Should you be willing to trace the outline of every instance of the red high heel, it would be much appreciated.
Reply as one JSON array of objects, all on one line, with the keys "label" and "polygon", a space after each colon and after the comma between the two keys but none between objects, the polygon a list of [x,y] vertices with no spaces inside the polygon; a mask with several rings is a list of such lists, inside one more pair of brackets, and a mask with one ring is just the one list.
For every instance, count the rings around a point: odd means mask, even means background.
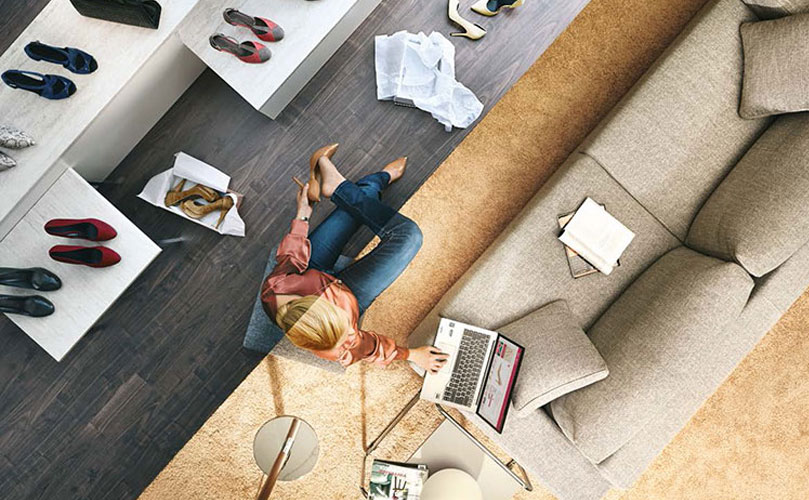
[{"label": "red high heel", "polygon": [[268,19],[264,18],[247,15],[234,8],[228,8],[223,12],[223,16],[226,22],[234,26],[245,27],[249,29],[260,39],[264,41],[273,42],[280,41],[284,36],[284,30],[276,23]]},{"label": "red high heel", "polygon": [[234,39],[221,33],[212,35],[209,39],[210,45],[215,49],[222,52],[227,52],[232,54],[243,62],[255,64],[266,62],[271,58],[271,52],[267,47],[259,43],[251,41],[247,41],[240,43]]},{"label": "red high heel", "polygon": [[116,252],[106,247],[101,246],[91,247],[64,245],[58,245],[53,247],[49,250],[49,254],[52,259],[61,262],[97,268],[108,267],[117,264],[121,259],[120,255]]},{"label": "red high heel", "polygon": [[103,221],[93,218],[88,218],[84,219],[53,219],[47,222],[44,227],[45,231],[49,234],[62,237],[83,239],[91,241],[105,241],[110,240],[116,237],[117,233],[113,227]]}]

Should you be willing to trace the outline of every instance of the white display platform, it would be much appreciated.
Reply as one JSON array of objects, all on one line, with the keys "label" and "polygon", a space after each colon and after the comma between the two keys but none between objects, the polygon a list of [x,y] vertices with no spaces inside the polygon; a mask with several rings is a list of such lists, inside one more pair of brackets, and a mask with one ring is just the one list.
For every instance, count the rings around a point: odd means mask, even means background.
[{"label": "white display platform", "polygon": [[[274,120],[281,112],[372,11],[380,4],[382,0],[272,0],[201,0],[179,27],[180,38],[188,47],[253,107]],[[264,64],[246,64],[230,54],[214,50],[209,43],[209,36],[219,31],[240,41],[252,40],[262,43],[272,50],[272,58]],[[248,29],[231,26],[223,20],[222,11],[230,6],[251,15],[268,18],[281,26],[285,32],[285,38],[278,42],[262,42]]]},{"label": "white display platform", "polygon": [[[179,41],[173,33],[198,0],[174,0],[162,3],[163,9],[159,30],[152,30],[82,17],[67,0],[52,0],[0,58],[1,70],[18,69],[67,76],[79,87],[77,93],[68,99],[51,101],[30,92],[12,89],[0,83],[0,122],[17,126],[33,136],[38,145],[22,150],[8,151],[18,163],[17,167],[0,173],[3,195],[0,199],[0,236],[5,235],[69,166],[94,180],[103,179],[139,141],[203,70],[204,66]],[[50,45],[77,47],[93,55],[100,67],[91,75],[75,75],[59,65],[33,61],[22,51],[25,45],[35,39]]]},{"label": "white display platform", "polygon": [[460,469],[473,477],[481,488],[485,500],[506,500],[512,498],[520,488],[519,484],[499,465],[490,458],[477,446],[448,420],[444,419],[441,423],[408,460],[409,463],[416,463],[427,464],[431,475],[443,469]]},{"label": "white display platform", "polygon": [[[0,243],[0,261],[4,267],[43,267],[55,273],[62,280],[62,287],[58,291],[44,292],[0,286],[0,293],[12,295],[42,295],[54,304],[55,312],[48,317],[36,318],[13,314],[6,315],[56,360],[60,361],[160,252],[160,248],[74,171],[69,168]],[[114,227],[118,234],[114,239],[101,243],[51,236],[44,231],[45,222],[55,218],[91,218],[101,219]],[[122,258],[118,264],[105,268],[95,268],[58,262],[51,259],[47,251],[54,245],[79,245],[90,246],[103,245],[116,251]]]}]

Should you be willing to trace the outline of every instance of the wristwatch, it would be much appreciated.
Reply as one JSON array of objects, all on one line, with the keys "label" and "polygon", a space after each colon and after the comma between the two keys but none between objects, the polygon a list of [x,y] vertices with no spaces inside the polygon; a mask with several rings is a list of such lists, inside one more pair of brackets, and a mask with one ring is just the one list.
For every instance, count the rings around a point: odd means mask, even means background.
[{"label": "wristwatch", "polygon": [[308,222],[310,218],[307,216],[302,216],[298,218],[300,219],[299,220],[306,222]]}]

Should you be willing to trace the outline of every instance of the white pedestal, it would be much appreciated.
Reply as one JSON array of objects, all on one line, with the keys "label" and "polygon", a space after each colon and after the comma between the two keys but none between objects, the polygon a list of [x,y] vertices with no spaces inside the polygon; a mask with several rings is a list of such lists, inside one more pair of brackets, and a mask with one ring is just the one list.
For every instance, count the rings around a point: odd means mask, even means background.
[{"label": "white pedestal", "polygon": [[[62,281],[62,288],[56,291],[44,292],[0,286],[0,293],[12,295],[40,294],[50,300],[55,305],[55,312],[48,317],[36,318],[13,314],[6,315],[56,360],[60,361],[160,252],[160,248],[74,171],[69,168],[0,243],[0,261],[4,267],[43,267],[55,273]],[[101,219],[114,227],[118,234],[115,239],[102,243],[88,242],[49,235],[44,230],[45,222],[55,218],[86,218],[90,217]],[[52,246],[60,244],[93,246],[100,244],[115,250],[121,257],[121,262],[111,267],[99,269],[53,261],[47,252]]]},{"label": "white pedestal", "polygon": [[[276,118],[281,112],[363,21],[379,4],[382,0],[275,0],[271,3],[264,0],[201,0],[178,29],[180,37],[187,46],[252,106],[271,118]],[[272,58],[264,64],[246,64],[230,54],[217,51],[210,46],[208,37],[219,31],[240,41],[251,40],[265,44],[272,52]],[[234,7],[248,14],[273,20],[285,30],[285,38],[278,42],[262,42],[249,30],[232,26],[224,22],[222,12],[229,7]]]},{"label": "white pedestal", "polygon": [[[14,90],[0,83],[0,122],[17,126],[32,135],[37,142],[36,146],[10,153],[19,164],[16,168],[0,173],[3,195],[0,199],[0,236],[5,235],[49,188],[64,171],[71,166],[95,180],[102,179],[111,172],[203,70],[205,66],[182,46],[174,35],[176,28],[198,0],[174,0],[164,3],[159,30],[153,30],[113,23],[81,16],[68,0],[52,0],[0,58],[1,70],[20,69],[66,76],[78,86],[76,94],[65,100],[51,101],[24,90]],[[90,75],[75,75],[55,64],[33,61],[22,51],[25,45],[35,39],[51,45],[77,47],[93,55],[100,67]]]}]

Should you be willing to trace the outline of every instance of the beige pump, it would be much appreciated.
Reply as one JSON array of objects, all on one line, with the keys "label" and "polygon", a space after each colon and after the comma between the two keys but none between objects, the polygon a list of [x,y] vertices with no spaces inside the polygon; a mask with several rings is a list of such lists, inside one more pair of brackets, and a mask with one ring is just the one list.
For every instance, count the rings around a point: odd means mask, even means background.
[{"label": "beige pump", "polygon": [[456,32],[450,33],[450,36],[459,37],[465,37],[475,41],[486,35],[486,30],[480,26],[463,18],[458,11],[459,4],[459,0],[448,0],[448,18],[465,30],[462,32]]}]

